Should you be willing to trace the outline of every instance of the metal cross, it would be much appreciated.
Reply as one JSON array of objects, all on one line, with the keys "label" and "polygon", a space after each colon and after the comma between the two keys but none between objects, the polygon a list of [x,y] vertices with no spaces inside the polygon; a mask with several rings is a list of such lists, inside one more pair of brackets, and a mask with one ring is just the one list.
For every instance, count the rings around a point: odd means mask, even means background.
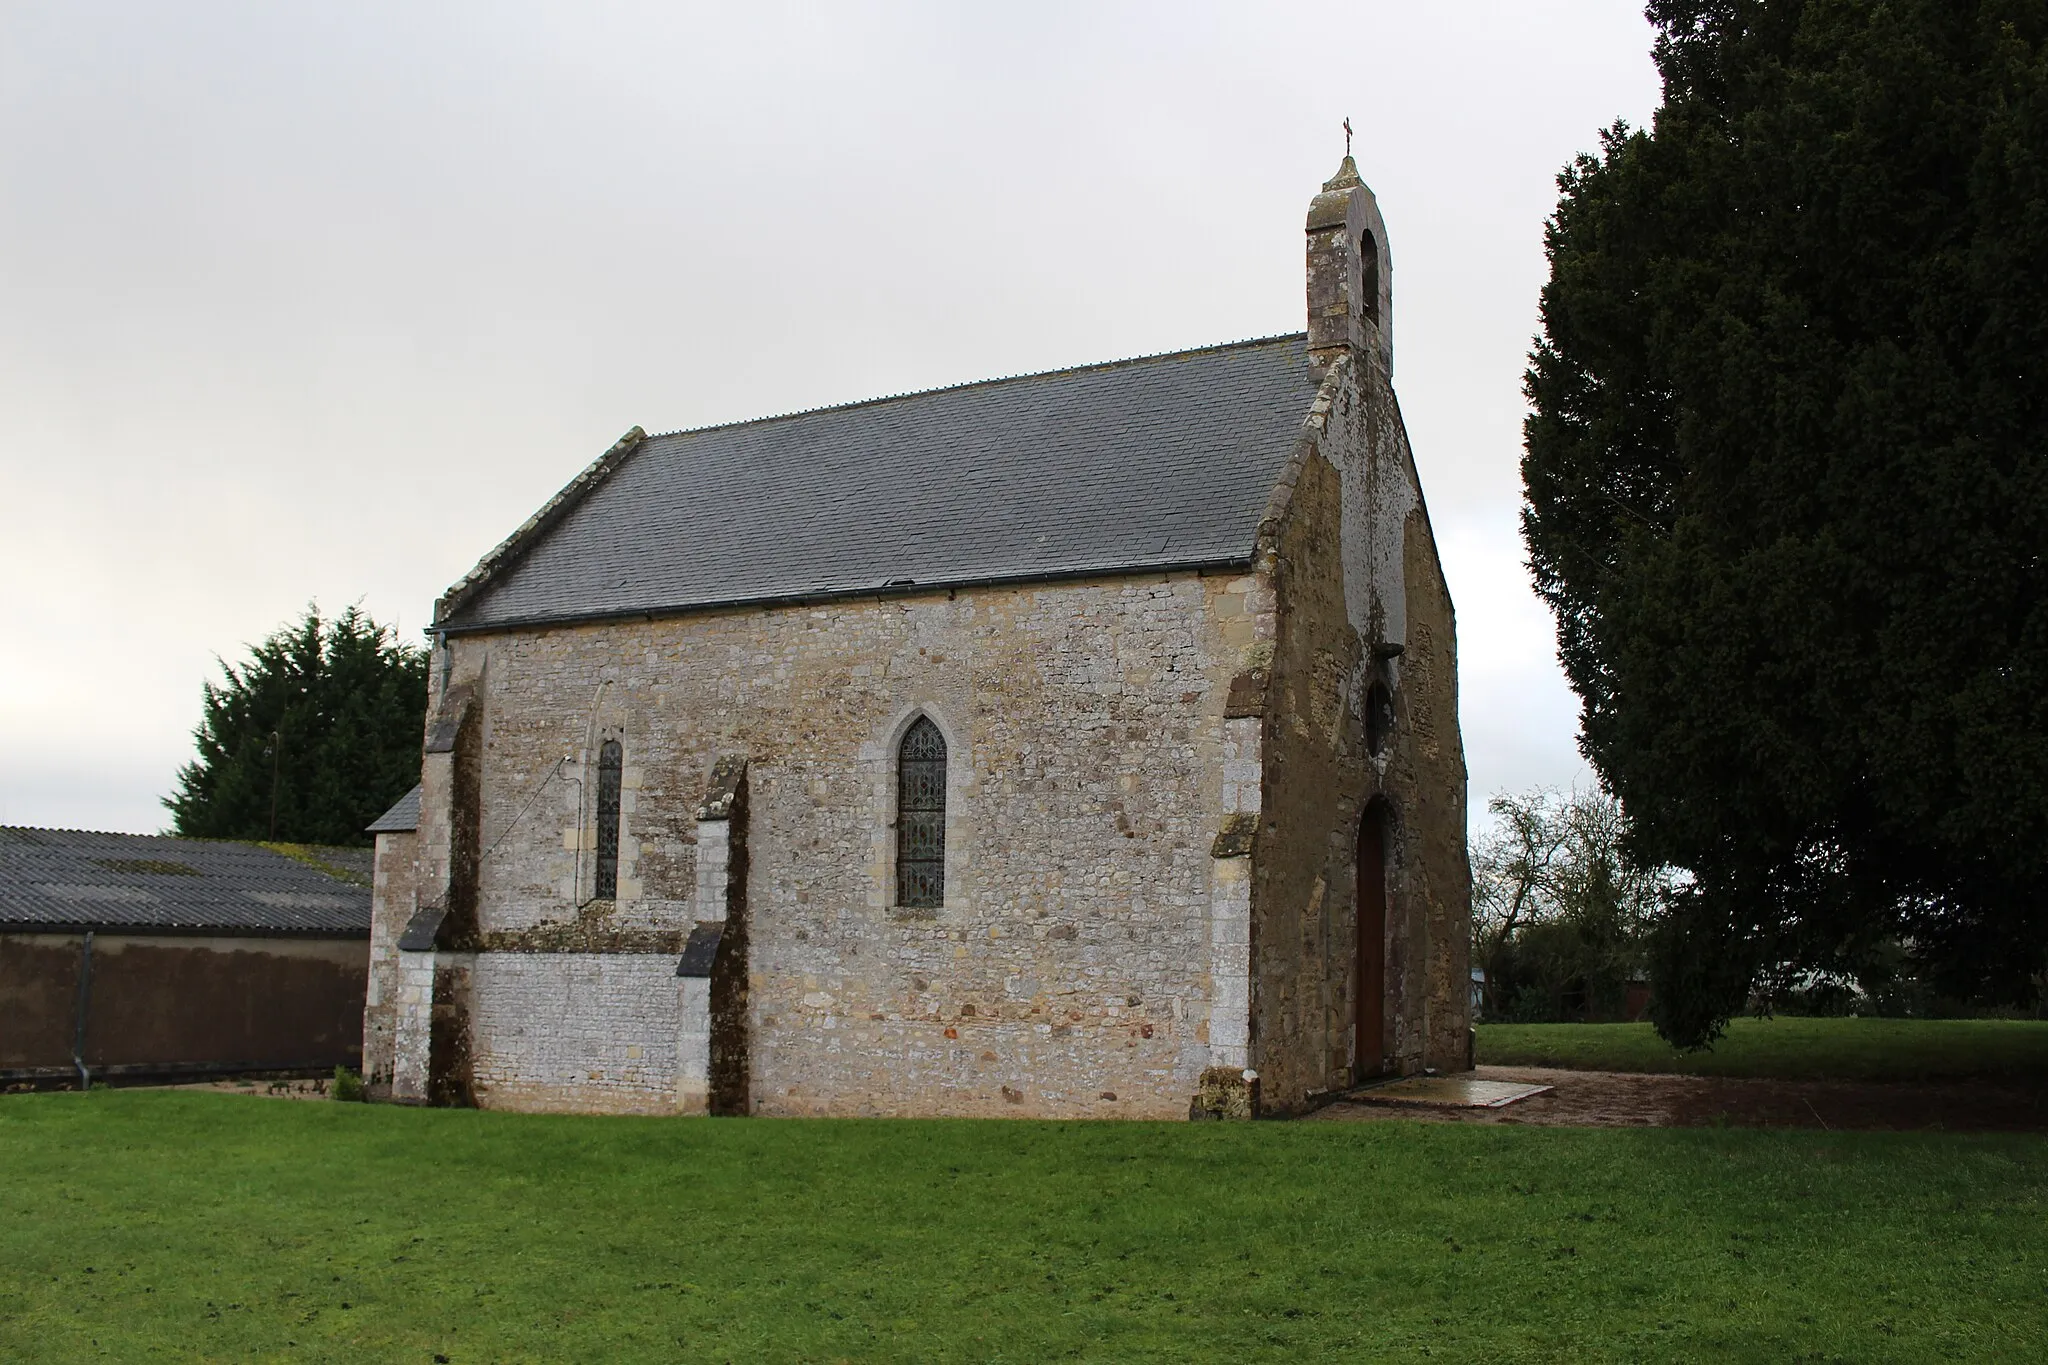
[{"label": "metal cross", "polygon": [[1352,127],[1348,115],[1343,121],[1342,125],[1346,140],[1346,156],[1349,157],[1352,153],[1351,147],[1352,141]]}]

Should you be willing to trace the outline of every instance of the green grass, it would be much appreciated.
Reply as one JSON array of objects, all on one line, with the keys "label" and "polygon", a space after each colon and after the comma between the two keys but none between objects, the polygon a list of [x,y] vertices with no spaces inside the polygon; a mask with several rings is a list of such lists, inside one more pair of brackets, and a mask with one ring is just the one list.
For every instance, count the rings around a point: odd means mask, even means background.
[{"label": "green grass", "polygon": [[1775,1017],[1735,1019],[1711,1050],[1690,1054],[1675,1052],[1646,1024],[1484,1024],[1477,1029],[1477,1059],[1480,1064],[1724,1076],[1885,1081],[1956,1079],[2048,1083],[2048,1022],[2000,1020],[1921,1020]]},{"label": "green grass", "polygon": [[553,1118],[133,1091],[0,1099],[0,1359],[447,1360],[1518,1360],[1887,1361],[2036,1359],[2048,1333],[2048,1138],[1732,1130],[1578,1130],[1392,1122],[1194,1125]]}]

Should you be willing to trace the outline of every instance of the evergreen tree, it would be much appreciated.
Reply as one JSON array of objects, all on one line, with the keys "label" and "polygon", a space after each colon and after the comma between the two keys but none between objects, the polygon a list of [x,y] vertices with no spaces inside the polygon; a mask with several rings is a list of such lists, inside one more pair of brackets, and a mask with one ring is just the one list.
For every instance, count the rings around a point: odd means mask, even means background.
[{"label": "evergreen tree", "polygon": [[195,735],[199,756],[178,773],[178,792],[164,799],[178,835],[347,845],[365,842],[364,828],[418,780],[426,699],[427,651],[407,644],[353,606],[328,622],[310,605],[303,619],[280,629],[254,648],[239,668],[222,662],[223,684],[203,684],[203,717]]},{"label": "evergreen tree", "polygon": [[1524,532],[1537,585],[1557,616],[1562,664],[1582,701],[1582,749],[1628,812],[1632,855],[1691,873],[1652,949],[1653,1016],[1667,1039],[1693,1047],[1711,1040],[1759,979],[1807,970],[1850,971],[1887,943],[1903,943],[1925,977],[1957,996],[2020,1002],[2038,990],[2048,936],[2048,66],[2048,3],[2024,0],[1660,0],[1650,5],[1665,96],[1650,132],[1617,125],[1560,177],[1561,201],[1546,235],[1552,270],[1528,380]]}]

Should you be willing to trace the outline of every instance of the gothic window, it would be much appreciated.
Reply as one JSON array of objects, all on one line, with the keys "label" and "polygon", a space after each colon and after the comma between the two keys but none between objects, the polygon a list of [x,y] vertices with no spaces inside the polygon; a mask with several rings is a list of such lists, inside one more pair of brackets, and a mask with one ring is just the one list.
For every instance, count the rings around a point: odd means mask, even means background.
[{"label": "gothic window", "polygon": [[600,748],[597,779],[595,888],[593,894],[596,899],[616,899],[620,826],[622,774],[622,748],[618,740],[606,740]]},{"label": "gothic window", "polygon": [[903,737],[898,754],[897,850],[897,903],[906,908],[935,908],[943,905],[947,746],[942,735],[930,718],[920,716]]}]

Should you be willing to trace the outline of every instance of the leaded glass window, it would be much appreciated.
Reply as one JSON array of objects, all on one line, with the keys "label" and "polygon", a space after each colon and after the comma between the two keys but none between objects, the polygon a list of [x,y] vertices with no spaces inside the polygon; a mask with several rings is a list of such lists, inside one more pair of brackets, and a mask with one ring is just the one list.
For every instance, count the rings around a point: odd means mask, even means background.
[{"label": "leaded glass window", "polygon": [[600,748],[597,783],[595,887],[593,894],[595,899],[616,899],[617,884],[622,776],[622,747],[617,740],[606,740]]},{"label": "leaded glass window", "polygon": [[902,739],[898,757],[897,869],[898,903],[902,907],[931,908],[943,906],[947,746],[941,733],[929,717],[919,717]]}]

